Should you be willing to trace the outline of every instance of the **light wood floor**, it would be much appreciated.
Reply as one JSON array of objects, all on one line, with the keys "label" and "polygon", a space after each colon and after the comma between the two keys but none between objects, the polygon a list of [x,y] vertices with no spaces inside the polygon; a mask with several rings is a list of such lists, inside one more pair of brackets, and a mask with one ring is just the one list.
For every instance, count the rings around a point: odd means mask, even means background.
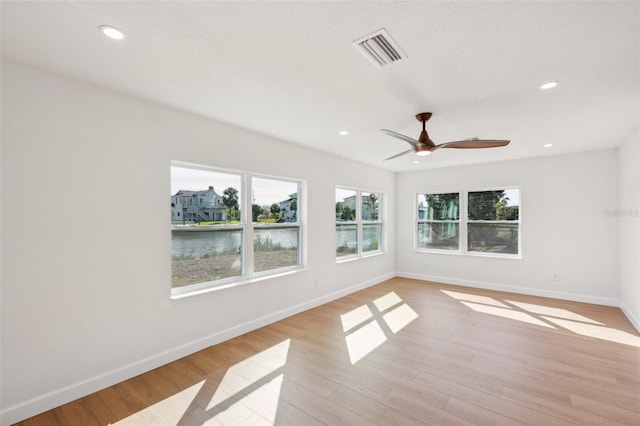
[{"label": "light wood floor", "polygon": [[396,278],[199,352],[155,370],[27,420],[22,425],[192,425],[213,424],[348,425],[414,425],[418,424],[543,425],[640,425],[640,337],[618,308],[607,307]]}]

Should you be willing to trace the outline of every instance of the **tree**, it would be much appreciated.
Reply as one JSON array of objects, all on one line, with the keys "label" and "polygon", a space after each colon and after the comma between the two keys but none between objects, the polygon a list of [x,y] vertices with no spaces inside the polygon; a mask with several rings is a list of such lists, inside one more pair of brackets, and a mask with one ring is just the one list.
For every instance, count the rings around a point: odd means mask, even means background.
[{"label": "tree", "polygon": [[[499,190],[495,191],[470,192],[468,196],[469,201],[468,210],[468,220],[487,221],[517,220],[519,213],[519,206],[508,206],[509,199],[504,190]],[[509,225],[492,223],[471,223],[468,229],[468,239],[470,249],[482,251],[489,247],[493,251],[501,251],[512,252],[517,246],[517,242],[518,234],[513,226]]]},{"label": "tree", "polygon": [[376,194],[374,193],[370,193],[368,197],[369,199],[369,205],[370,215],[369,220],[378,220],[377,202],[378,198]]},{"label": "tree", "polygon": [[229,187],[223,191],[223,203],[229,211],[228,217],[232,219],[239,219],[239,215],[238,208],[239,207],[238,200],[238,190],[232,187]]},{"label": "tree", "polygon": [[497,220],[498,213],[498,208],[506,206],[508,199],[504,190],[499,190],[496,191],[469,192],[468,197],[468,218],[471,220]]},{"label": "tree", "polygon": [[258,216],[262,214],[262,208],[260,205],[254,204],[252,206],[252,219],[255,223],[257,220]]},{"label": "tree", "polygon": [[277,219],[279,216],[280,211],[280,207],[277,203],[273,203],[270,208],[270,210],[272,218]]},{"label": "tree", "polygon": [[347,221],[351,221],[355,220],[355,211],[348,206],[349,205],[344,205],[342,209],[341,218],[342,220]]},{"label": "tree", "polygon": [[425,198],[427,202],[427,210],[425,219],[434,220],[453,220],[458,219],[459,211],[459,193],[447,193],[445,194],[425,194]]}]

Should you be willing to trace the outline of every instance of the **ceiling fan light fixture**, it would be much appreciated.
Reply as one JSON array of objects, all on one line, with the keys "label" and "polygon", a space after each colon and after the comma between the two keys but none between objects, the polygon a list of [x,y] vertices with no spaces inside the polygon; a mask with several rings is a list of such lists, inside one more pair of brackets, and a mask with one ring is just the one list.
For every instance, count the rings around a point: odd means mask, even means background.
[{"label": "ceiling fan light fixture", "polygon": [[124,32],[114,27],[106,25],[103,25],[99,27],[99,29],[106,37],[116,40],[123,40],[125,37]]},{"label": "ceiling fan light fixture", "polygon": [[433,151],[444,148],[471,149],[502,147],[509,145],[510,140],[485,139],[471,138],[464,140],[453,141],[439,144],[436,145],[429,137],[426,128],[426,123],[433,114],[429,112],[420,113],[415,116],[417,120],[422,122],[422,131],[417,139],[386,129],[379,129],[384,133],[395,138],[402,140],[410,144],[412,148],[392,156],[384,160],[385,161],[393,159],[407,154],[413,152],[419,156],[429,156]]},{"label": "ceiling fan light fixture", "polygon": [[553,88],[557,86],[559,82],[557,81],[550,81],[541,85],[540,88],[542,90],[547,90]]}]

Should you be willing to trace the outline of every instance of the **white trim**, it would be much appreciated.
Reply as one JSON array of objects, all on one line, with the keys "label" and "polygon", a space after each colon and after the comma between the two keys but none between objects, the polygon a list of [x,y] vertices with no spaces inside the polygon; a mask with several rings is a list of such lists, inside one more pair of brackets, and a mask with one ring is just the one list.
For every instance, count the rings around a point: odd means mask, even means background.
[{"label": "white trim", "polygon": [[307,310],[321,305],[395,277],[395,273],[388,273],[380,276],[337,291],[252,320],[236,326],[166,350],[158,354],[135,361],[126,365],[44,394],[6,408],[0,414],[0,424],[7,425],[15,423],[110,386],[154,369],[214,345]]},{"label": "white trim", "polygon": [[640,318],[636,317],[621,299],[620,304],[620,308],[630,322],[635,328],[639,333],[640,331]]},{"label": "white trim", "polygon": [[620,301],[616,299],[599,297],[581,294],[556,291],[544,290],[528,287],[514,286],[453,278],[447,277],[397,271],[396,276],[405,278],[409,278],[439,283],[456,285],[468,287],[507,292],[558,299],[572,301],[602,305],[609,306],[620,307]]}]

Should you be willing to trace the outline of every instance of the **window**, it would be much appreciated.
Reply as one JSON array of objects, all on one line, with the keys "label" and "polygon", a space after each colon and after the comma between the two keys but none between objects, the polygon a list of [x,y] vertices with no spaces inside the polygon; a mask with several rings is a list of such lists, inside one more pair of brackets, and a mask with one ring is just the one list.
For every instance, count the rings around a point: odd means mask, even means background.
[{"label": "window", "polygon": [[460,215],[459,193],[445,193],[441,194],[418,194],[418,248],[445,250],[459,250],[459,221]]},{"label": "window", "polygon": [[[301,264],[301,225],[299,218],[301,181],[265,178],[242,172],[224,171],[203,166],[174,162],[171,168],[172,295],[180,295],[233,283],[250,281],[252,278],[300,268]],[[243,208],[251,204],[251,210]]]},{"label": "window", "polygon": [[505,188],[480,191],[466,191],[451,193],[429,193],[417,195],[417,250],[493,255],[511,257],[520,255],[520,210],[520,192],[518,188]]},{"label": "window", "polygon": [[298,217],[298,194],[300,189],[298,182],[253,177],[251,182],[253,198],[252,210],[254,271],[259,272],[294,266],[300,263],[299,252],[301,232]]},{"label": "window", "polygon": [[383,225],[381,211],[381,201],[382,197],[381,193],[342,188],[336,188],[335,194],[336,234],[336,257],[341,258],[355,257],[382,251],[383,231]]},{"label": "window", "polygon": [[505,189],[499,190],[468,192],[467,251],[474,252],[499,253],[517,255],[519,251],[519,189]]}]

